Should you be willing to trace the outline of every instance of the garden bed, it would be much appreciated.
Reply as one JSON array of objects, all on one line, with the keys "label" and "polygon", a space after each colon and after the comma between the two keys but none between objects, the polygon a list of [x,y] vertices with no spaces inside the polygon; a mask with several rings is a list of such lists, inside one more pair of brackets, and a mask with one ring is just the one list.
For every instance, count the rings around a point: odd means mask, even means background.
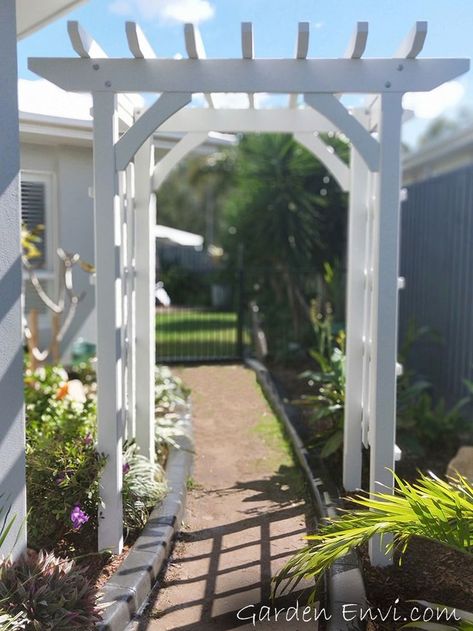
[{"label": "garden bed", "polygon": [[[186,482],[192,457],[190,414],[187,389],[164,367],[156,368],[155,395],[155,430],[156,462],[152,463],[142,455],[133,440],[125,440],[123,450],[123,477],[124,549],[120,556],[98,551],[97,533],[100,516],[99,483],[106,457],[98,451],[96,440],[96,383],[94,370],[89,363],[66,370],[60,366],[47,366],[25,372],[27,494],[29,515],[28,528],[28,553],[13,562],[6,560],[0,564],[0,630],[52,628],[57,630],[92,629],[102,616],[97,606],[98,590],[105,592],[101,602],[114,603],[105,610],[105,629],[123,629],[124,611],[116,616],[117,602],[134,602],[127,609],[127,622],[146,597],[144,578],[129,570],[138,560],[141,568],[147,563],[148,591],[168,553],[172,537],[180,522],[184,502]],[[8,529],[15,527],[14,517],[8,514],[8,507],[0,504],[0,545]],[[8,550],[1,550],[8,557]]]},{"label": "garden bed", "polygon": [[[374,567],[370,564],[366,545],[359,548],[359,555],[368,605],[372,613],[365,622],[368,630],[393,631],[400,628],[412,619],[413,607],[419,606],[417,601],[425,601],[466,611],[473,611],[473,557],[435,542],[415,537],[409,543],[400,565],[397,553],[393,565],[384,568]],[[308,366],[288,367],[272,366],[271,370],[281,394],[290,410],[294,424],[307,450],[309,461],[317,468],[314,473],[333,482],[342,496],[343,492],[341,477],[342,469],[341,452],[336,452],[326,459],[320,460],[321,441],[315,439],[313,410],[298,402],[306,394],[313,396],[314,390],[299,376]],[[442,446],[434,446],[421,455],[405,450],[402,461],[397,464],[397,472],[401,478],[412,482],[418,479],[419,471],[431,471],[441,477],[445,476],[448,464],[456,450],[456,445],[451,442]],[[366,489],[369,462],[365,461],[363,475]],[[348,501],[340,504],[349,509],[354,506]],[[377,619],[370,620],[371,615]]]}]

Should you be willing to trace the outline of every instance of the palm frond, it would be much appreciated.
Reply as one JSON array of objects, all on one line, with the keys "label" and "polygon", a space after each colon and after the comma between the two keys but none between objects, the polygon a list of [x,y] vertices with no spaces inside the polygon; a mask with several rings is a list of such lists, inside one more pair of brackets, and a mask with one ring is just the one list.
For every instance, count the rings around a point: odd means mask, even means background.
[{"label": "palm frond", "polygon": [[369,541],[375,535],[394,535],[393,541],[386,544],[387,552],[396,546],[402,555],[410,538],[415,536],[438,542],[458,551],[471,553],[473,546],[473,487],[464,477],[460,476],[444,481],[432,474],[422,475],[415,483],[408,483],[395,476],[397,487],[394,493],[382,492],[369,496],[361,495],[349,499],[360,509],[344,511],[337,517],[328,521],[316,534],[307,537],[309,545],[297,553],[286,565],[275,579],[275,591],[281,588],[282,592],[293,590],[302,579],[315,579],[316,585],[311,599],[315,599],[318,585],[323,575],[336,560]]}]

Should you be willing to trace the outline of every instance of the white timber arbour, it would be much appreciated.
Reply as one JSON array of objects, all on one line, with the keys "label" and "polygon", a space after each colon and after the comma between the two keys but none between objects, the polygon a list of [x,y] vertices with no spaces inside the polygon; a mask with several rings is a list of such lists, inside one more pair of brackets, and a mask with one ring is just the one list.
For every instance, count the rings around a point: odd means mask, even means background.
[{"label": "white timber arbour", "polygon": [[[30,58],[28,68],[67,91],[90,92],[93,96],[98,345],[98,405],[99,449],[109,456],[102,480],[103,517],[99,526],[99,547],[122,550],[122,438],[135,437],[143,453],[152,459],[154,451],[153,419],[154,329],[154,244],[151,238],[155,213],[154,194],[176,163],[207,138],[208,132],[288,132],[320,159],[343,189],[350,192],[348,241],[347,366],[344,456],[344,483],[346,490],[360,488],[362,447],[370,448],[370,492],[375,492],[378,484],[392,486],[396,448],[395,441],[397,353],[397,332],[400,199],[400,149],[403,95],[407,92],[428,91],[468,70],[469,62],[464,59],[418,59],[426,34],[426,23],[418,21],[393,58],[364,59],[369,24],[359,21],[344,57],[337,59],[309,58],[309,23],[299,23],[294,59],[255,59],[252,23],[242,23],[240,59],[207,59],[200,34],[191,23],[184,26],[187,59],[159,59],[138,25],[128,21],[125,31],[132,58],[106,59],[101,47],[75,23],[69,23],[69,33],[78,58]],[[120,136],[118,123],[120,101],[126,93],[152,93],[160,95],[147,109],[135,113],[135,120]],[[158,129],[185,135],[162,160],[155,164],[149,138]],[[352,143],[350,169],[322,139],[325,132],[342,133]],[[217,108],[219,93],[247,93],[247,109]],[[288,94],[287,106],[277,109],[258,109],[255,94]],[[364,106],[350,112],[340,100],[341,94],[367,94]],[[373,563],[389,562],[376,539],[369,549]],[[205,107],[191,106],[192,95],[203,94]]]}]

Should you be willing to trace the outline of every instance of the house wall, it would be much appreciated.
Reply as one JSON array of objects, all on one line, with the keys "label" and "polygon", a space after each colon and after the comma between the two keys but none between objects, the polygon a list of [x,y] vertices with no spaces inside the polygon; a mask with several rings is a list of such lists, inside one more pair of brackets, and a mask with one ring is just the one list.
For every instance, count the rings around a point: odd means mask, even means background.
[{"label": "house wall", "polygon": [[[93,177],[91,149],[87,147],[37,144],[21,142],[21,170],[53,173],[52,207],[53,221],[56,231],[56,243],[66,251],[79,253],[82,259],[89,263],[94,264],[93,200],[89,194],[92,189]],[[79,304],[75,318],[63,341],[61,349],[65,360],[69,358],[71,343],[79,337],[95,343],[96,339],[96,327],[94,313],[94,287],[91,283],[91,276],[78,268],[74,270],[74,286],[77,293],[85,292],[84,298]],[[49,318],[47,314],[40,319],[41,344],[47,344],[49,337]],[[54,274],[42,274],[49,291],[56,292],[56,288]]]}]

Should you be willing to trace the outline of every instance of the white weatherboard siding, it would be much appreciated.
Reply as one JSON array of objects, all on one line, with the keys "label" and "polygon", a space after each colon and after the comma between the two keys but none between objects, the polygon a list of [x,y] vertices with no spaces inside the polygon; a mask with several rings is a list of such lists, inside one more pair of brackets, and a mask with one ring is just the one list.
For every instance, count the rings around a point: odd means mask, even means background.
[{"label": "white weatherboard siding", "polygon": [[[0,417],[0,505],[11,506],[11,514],[16,516],[16,522],[1,550],[1,554],[8,554],[12,548],[19,528],[26,517],[25,461],[25,438],[23,392],[23,368],[21,286],[20,214],[19,197],[19,130],[17,96],[17,69],[15,23],[15,0],[3,0],[0,5],[0,135],[0,233],[0,399],[2,410]],[[20,553],[26,546],[26,532],[23,526],[14,554]]]}]

